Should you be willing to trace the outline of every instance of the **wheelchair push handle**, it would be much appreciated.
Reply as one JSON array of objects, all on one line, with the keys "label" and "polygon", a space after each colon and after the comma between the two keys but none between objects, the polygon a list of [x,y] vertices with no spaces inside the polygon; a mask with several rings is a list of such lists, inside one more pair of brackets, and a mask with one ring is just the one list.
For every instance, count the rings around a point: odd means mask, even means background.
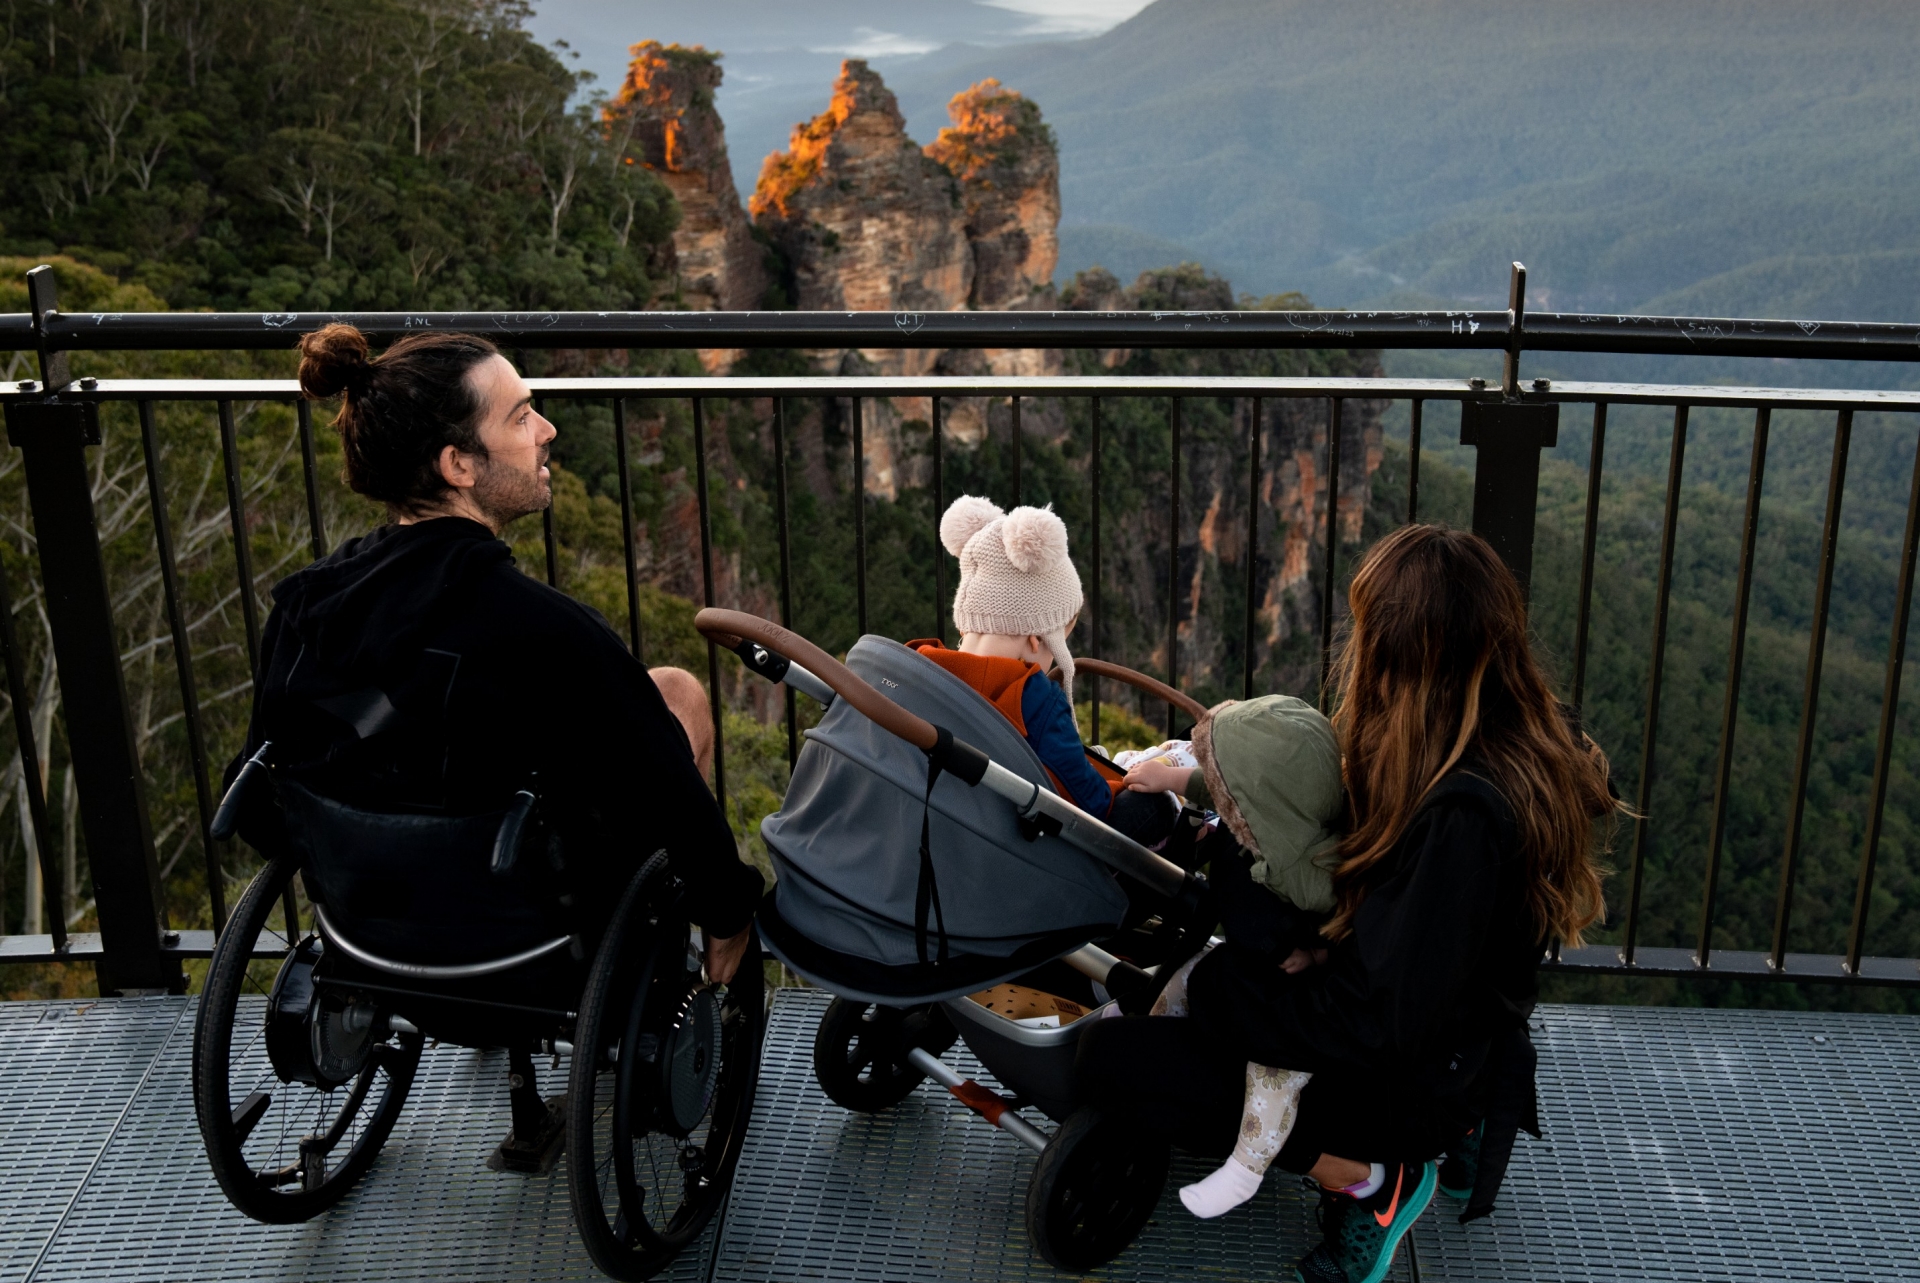
[{"label": "wheelchair push handle", "polygon": [[508,876],[515,867],[523,833],[537,800],[535,793],[524,789],[517,792],[503,819],[495,838],[490,861],[490,871],[496,876]]},{"label": "wheelchair push handle", "polygon": [[209,833],[215,840],[226,840],[235,835],[247,793],[268,773],[268,757],[273,743],[267,740],[245,763],[224,795],[209,825]]}]

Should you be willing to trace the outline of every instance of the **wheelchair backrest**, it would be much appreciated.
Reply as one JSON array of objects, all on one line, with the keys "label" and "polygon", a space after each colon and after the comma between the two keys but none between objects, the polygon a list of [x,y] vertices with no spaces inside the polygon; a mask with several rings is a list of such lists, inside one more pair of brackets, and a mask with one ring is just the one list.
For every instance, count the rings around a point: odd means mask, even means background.
[{"label": "wheelchair backrest", "polygon": [[556,875],[547,858],[545,832],[537,825],[527,826],[519,857],[505,874],[494,872],[494,847],[508,809],[467,816],[379,813],[360,810],[321,795],[279,774],[273,785],[284,814],[288,834],[302,859],[310,897],[325,906],[329,920],[365,950],[396,960],[430,964],[459,964],[503,956],[567,933],[557,901]]}]

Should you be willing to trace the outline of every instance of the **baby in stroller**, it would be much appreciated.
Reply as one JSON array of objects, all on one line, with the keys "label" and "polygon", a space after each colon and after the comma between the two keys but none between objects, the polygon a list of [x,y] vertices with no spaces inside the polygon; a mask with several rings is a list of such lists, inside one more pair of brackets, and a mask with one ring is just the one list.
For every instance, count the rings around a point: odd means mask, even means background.
[{"label": "baby in stroller", "polygon": [[[981,694],[1023,734],[1046,769],[1058,793],[1098,819],[1109,819],[1119,780],[1103,778],[1083,748],[1072,708],[1074,662],[1065,642],[1084,601],[1078,575],[1069,557],[1066,526],[1050,508],[1019,507],[1007,514],[987,499],[963,495],[942,515],[941,542],[960,562],[960,579],[951,614],[961,637],[957,651],[934,639],[917,639],[907,644]],[[1046,675],[1056,665],[1062,678],[1057,686]]]},{"label": "baby in stroller", "polygon": [[[1146,845],[1170,834],[1181,807],[1168,794],[1217,810],[1233,837],[1254,859],[1249,869],[1236,851],[1219,862],[1215,881],[1250,896],[1257,878],[1293,910],[1278,942],[1289,971],[1308,965],[1320,916],[1333,908],[1330,868],[1341,801],[1339,759],[1332,728],[1319,712],[1298,699],[1279,695],[1221,705],[1201,720],[1191,742],[1168,742],[1133,762],[1125,779],[1111,779],[1096,768],[1080,739],[1072,704],[1074,663],[1065,641],[1084,600],[1064,524],[1050,509],[1016,508],[1010,515],[982,497],[961,496],[941,518],[941,542],[961,563],[952,616],[962,638],[958,651],[926,638],[908,644],[983,695],[1026,737],[1062,795]],[[1252,1197],[1290,1132],[1308,1074],[1249,1063],[1245,1112],[1233,1155],[1212,1175],[1179,1191],[1184,1204],[1199,1217],[1218,1216]],[[1184,986],[1196,958],[1169,979],[1154,1014],[1185,1015]],[[1062,675],[1058,687],[1044,675],[1055,665]]]}]

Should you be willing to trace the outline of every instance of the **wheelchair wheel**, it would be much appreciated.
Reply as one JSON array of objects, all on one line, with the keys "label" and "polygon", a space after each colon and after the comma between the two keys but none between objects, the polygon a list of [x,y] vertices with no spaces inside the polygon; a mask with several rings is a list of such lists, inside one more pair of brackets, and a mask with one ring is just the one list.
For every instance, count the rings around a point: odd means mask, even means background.
[{"label": "wheelchair wheel", "polygon": [[747,1127],[757,1078],[763,1015],[760,951],[751,943],[731,986],[707,982],[687,921],[675,912],[676,886],[659,858],[635,875],[595,957],[580,1007],[570,1071],[566,1153],[570,1197],[577,1227],[597,1267],[616,1280],[645,1280],[665,1267],[698,1236],[725,1200]]},{"label": "wheelchair wheel", "polygon": [[[419,1034],[389,1034],[385,1014],[369,1003],[341,997],[311,982],[322,949],[318,940],[268,926],[299,865],[291,858],[272,860],[244,892],[214,950],[197,1011],[192,1064],[195,1111],[213,1172],[229,1200],[249,1217],[272,1224],[306,1221],[337,1202],[370,1167],[396,1120],[413,1080],[423,1046]],[[254,957],[256,946],[275,950],[273,958]]]},{"label": "wheelchair wheel", "polygon": [[1030,1242],[1052,1266],[1080,1274],[1097,1268],[1122,1253],[1145,1226],[1160,1201],[1170,1166],[1170,1146],[1147,1138],[1091,1108],[1081,1108],[1057,1130],[1040,1157],[1029,1185],[1025,1211]]},{"label": "wheelchair wheel", "polygon": [[918,1046],[938,1057],[956,1042],[958,1034],[950,1019],[937,1004],[904,1009],[840,998],[830,1003],[816,1030],[812,1057],[816,1079],[827,1097],[844,1108],[858,1112],[880,1112],[904,1100],[926,1076],[907,1061],[907,1054]]}]

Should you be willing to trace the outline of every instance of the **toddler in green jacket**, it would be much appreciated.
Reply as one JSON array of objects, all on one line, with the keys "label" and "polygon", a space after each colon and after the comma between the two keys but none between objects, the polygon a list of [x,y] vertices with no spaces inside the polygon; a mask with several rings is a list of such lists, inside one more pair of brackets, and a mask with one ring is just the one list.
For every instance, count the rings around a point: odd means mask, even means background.
[{"label": "toddler in green jacket", "polygon": [[[1339,754],[1331,723],[1312,706],[1292,696],[1275,695],[1247,701],[1230,701],[1211,710],[1195,728],[1192,742],[1170,741],[1129,764],[1127,787],[1142,792],[1170,791],[1184,796],[1190,804],[1215,810],[1243,849],[1255,858],[1251,876],[1296,909],[1323,915],[1335,905],[1331,881],[1343,802]],[[1179,1190],[1182,1201],[1197,1217],[1213,1218],[1252,1198],[1292,1129],[1300,1096],[1311,1074],[1249,1063],[1243,1119],[1232,1156],[1207,1178]],[[1154,1015],[1185,1016],[1185,984],[1197,957],[1172,976],[1154,1008]],[[1312,964],[1311,949],[1303,941],[1280,964],[1291,973]]]}]

